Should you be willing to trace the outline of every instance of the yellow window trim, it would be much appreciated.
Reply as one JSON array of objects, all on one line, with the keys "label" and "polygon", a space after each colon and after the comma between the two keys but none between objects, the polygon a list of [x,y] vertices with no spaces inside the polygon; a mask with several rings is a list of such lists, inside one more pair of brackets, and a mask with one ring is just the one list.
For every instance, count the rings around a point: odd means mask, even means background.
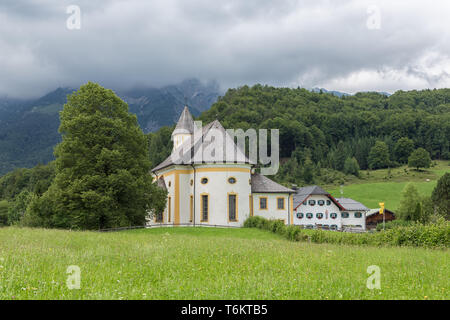
[{"label": "yellow window trim", "polygon": [[[285,197],[278,197],[276,198],[277,204],[277,210],[285,210]],[[278,200],[281,199],[283,200],[283,207],[281,208],[278,207]]]},{"label": "yellow window trim", "polygon": [[251,194],[249,196],[249,204],[250,216],[253,216],[254,215],[253,210],[253,198]]},{"label": "yellow window trim", "polygon": [[293,208],[294,210],[293,205],[293,195],[288,196],[290,197],[290,217],[291,217],[290,222],[291,226],[293,223]]},{"label": "yellow window trim", "polygon": [[[259,197],[259,210],[268,210],[268,197]],[[261,199],[266,199],[266,208],[261,208]]]},{"label": "yellow window trim", "polygon": [[[200,222],[209,222],[209,217],[210,207],[209,203],[210,201],[210,197],[209,193],[201,193],[200,196],[201,203],[200,218]],[[207,208],[208,209],[207,214],[208,219],[207,220],[203,220],[203,196],[207,196],[208,201],[208,205]]]},{"label": "yellow window trim", "polygon": [[[227,193],[227,208],[228,218],[228,222],[237,222],[238,220],[238,195],[237,193],[231,192],[232,193]],[[230,215],[229,200],[229,196],[231,195],[235,195],[236,197],[236,216],[235,220],[230,220]]]},{"label": "yellow window trim", "polygon": [[168,199],[168,223],[172,222],[171,221],[171,196],[169,196]]},{"label": "yellow window trim", "polygon": [[[209,178],[207,177],[201,177],[200,179],[200,183],[203,185],[205,185],[209,183]],[[202,182],[203,179],[207,179],[207,182],[205,183]]]},{"label": "yellow window trim", "polygon": [[191,193],[190,198],[190,218],[189,222],[193,222],[193,196]]}]

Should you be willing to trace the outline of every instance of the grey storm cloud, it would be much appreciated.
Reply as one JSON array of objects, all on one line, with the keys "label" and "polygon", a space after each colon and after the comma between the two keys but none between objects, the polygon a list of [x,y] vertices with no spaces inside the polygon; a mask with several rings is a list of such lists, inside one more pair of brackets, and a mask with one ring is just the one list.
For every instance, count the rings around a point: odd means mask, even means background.
[{"label": "grey storm cloud", "polygon": [[[388,91],[442,87],[450,87],[450,19],[450,3],[446,0],[427,1],[403,0],[394,1],[334,0],[297,1],[235,0],[214,1],[200,0],[131,0],[127,1],[59,0],[1,0],[0,5],[0,96],[29,97],[42,94],[59,86],[76,86],[90,80],[111,88],[124,89],[136,86],[160,86],[195,77],[205,81],[216,80],[225,88],[257,83],[283,86],[322,87],[349,92],[372,90]],[[79,6],[81,13],[81,29],[69,30],[66,24],[70,15],[66,11],[69,5]],[[370,19],[376,19],[378,27],[370,27]]]}]

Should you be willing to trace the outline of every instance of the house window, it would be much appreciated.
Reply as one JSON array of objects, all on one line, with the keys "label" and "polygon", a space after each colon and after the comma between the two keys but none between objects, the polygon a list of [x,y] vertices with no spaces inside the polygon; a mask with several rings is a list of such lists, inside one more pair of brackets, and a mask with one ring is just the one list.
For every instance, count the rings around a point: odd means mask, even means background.
[{"label": "house window", "polygon": [[306,206],[307,205],[307,201],[305,201],[307,200],[303,201],[303,205]]},{"label": "house window", "polygon": [[267,198],[265,197],[261,197],[259,198],[260,200],[259,202],[260,206],[260,210],[267,210]]},{"label": "house window", "polygon": [[312,219],[313,217],[313,213],[307,213],[306,215],[307,219]]},{"label": "house window", "polygon": [[155,222],[159,223],[163,222],[163,212],[159,212],[156,216]]},{"label": "house window", "polygon": [[360,212],[355,212],[354,216],[355,214],[355,218],[361,218],[362,217],[362,213]]},{"label": "house window", "polygon": [[201,210],[202,208],[201,214],[202,212],[201,218],[201,222],[208,222],[209,212],[209,195],[205,194],[201,195]]},{"label": "house window", "polygon": [[253,199],[252,195],[249,195],[249,204],[250,216],[253,216],[254,215],[253,210]]},{"label": "house window", "polygon": [[331,200],[327,200],[326,202],[327,206],[331,205]]},{"label": "house window", "polygon": [[285,208],[285,199],[284,197],[281,197],[277,198],[277,209],[280,210],[284,210]]},{"label": "house window", "polygon": [[308,202],[310,206],[314,206],[316,202],[315,200],[309,200]]},{"label": "house window", "polygon": [[190,195],[190,220],[188,221],[192,222],[193,220],[193,195]]},{"label": "house window", "polygon": [[348,218],[349,217],[349,213],[347,212],[342,212],[341,216],[343,217],[341,218]]},{"label": "house window", "polygon": [[337,213],[331,213],[330,215],[331,219],[336,219],[337,217]]},{"label": "house window", "polygon": [[304,215],[303,213],[297,213],[296,217],[299,219],[303,219]]},{"label": "house window", "polygon": [[317,213],[316,216],[317,219],[322,219],[323,217],[323,213]]},{"label": "house window", "polygon": [[202,178],[201,181],[202,184],[207,184],[208,182],[208,178],[204,177],[206,178]]},{"label": "house window", "polygon": [[231,177],[228,179],[228,183],[233,184],[237,183],[236,182],[236,178],[232,177]]},{"label": "house window", "polygon": [[324,200],[318,200],[317,204],[318,202],[318,205],[322,206],[326,203],[325,202]]},{"label": "house window", "polygon": [[228,209],[229,221],[237,221],[237,195],[235,194],[228,194]]},{"label": "house window", "polygon": [[330,228],[332,230],[337,230],[337,225],[331,225]]},{"label": "house window", "polygon": [[192,187],[193,183],[193,179],[190,180],[190,184]]},{"label": "house window", "polygon": [[168,221],[170,224],[171,220],[171,197],[169,197],[168,200]]}]

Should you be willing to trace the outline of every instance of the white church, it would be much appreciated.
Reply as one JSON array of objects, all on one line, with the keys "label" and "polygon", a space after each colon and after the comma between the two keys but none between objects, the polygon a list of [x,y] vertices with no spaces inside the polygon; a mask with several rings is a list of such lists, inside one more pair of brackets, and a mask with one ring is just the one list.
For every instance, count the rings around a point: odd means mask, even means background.
[{"label": "white church", "polygon": [[[270,219],[282,220],[285,224],[302,226],[308,228],[323,228],[333,230],[344,230],[348,228],[366,230],[366,215],[369,209],[357,201],[346,198],[335,198],[318,186],[311,186],[293,190],[285,187],[260,174],[255,173],[255,166],[237,146],[217,119],[199,130],[196,126],[189,110],[185,107],[172,134],[173,146],[172,154],[151,171],[159,186],[168,192],[167,204],[164,211],[154,215],[148,219],[148,225],[185,225],[226,226],[241,227],[247,218],[255,215]],[[219,155],[211,159],[204,157],[204,152],[211,149],[220,150]],[[219,132],[225,139],[211,140],[212,131]],[[226,148],[227,144],[233,146],[233,153]],[[196,156],[201,152],[201,157]]]},{"label": "white church", "polygon": [[[245,155],[232,155],[224,149],[220,156],[223,159],[205,160],[205,156],[198,161],[195,152],[201,150],[211,149],[211,144],[227,142],[235,146],[234,152],[242,153],[217,119],[202,128],[198,136],[194,136],[195,125],[189,110],[185,107],[172,134],[173,146],[172,155],[152,170],[154,177],[158,181],[158,185],[168,191],[167,205],[164,212],[157,214],[149,220],[149,224],[229,226],[240,227],[249,216],[259,215],[269,219],[281,219],[287,224],[293,224],[293,195],[295,191],[281,185],[260,174],[254,173],[255,164],[251,163]],[[207,138],[213,130],[223,133],[225,141],[213,140]],[[176,153],[183,161],[174,161]],[[218,150],[223,147],[215,145]],[[203,148],[197,148],[200,143]]]}]

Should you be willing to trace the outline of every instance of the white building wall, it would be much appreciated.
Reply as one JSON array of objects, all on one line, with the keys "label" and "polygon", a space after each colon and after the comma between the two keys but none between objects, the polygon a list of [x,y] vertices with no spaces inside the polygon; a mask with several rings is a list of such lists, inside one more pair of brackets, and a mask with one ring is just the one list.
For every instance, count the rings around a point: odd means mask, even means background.
[{"label": "white building wall", "polygon": [[[289,194],[275,193],[253,193],[253,216],[260,216],[264,218],[272,220],[276,219],[279,220],[283,220],[286,224],[290,224],[290,211],[289,209],[291,205]],[[260,198],[267,198],[267,209],[260,209]],[[284,198],[284,209],[277,209],[277,198]]]},{"label": "white building wall", "polygon": [[[305,226],[310,225],[314,226],[318,224],[331,226],[332,225],[336,225],[339,230],[342,226],[341,214],[340,213],[340,208],[332,202],[327,196],[323,195],[312,195],[306,199],[307,204],[305,205],[301,204],[296,210],[294,207],[294,211],[293,215],[294,225],[303,225]],[[307,219],[307,213],[313,213],[313,219]],[[317,219],[317,213],[323,213],[323,219]],[[331,213],[337,213],[337,219],[331,219]],[[318,200],[322,200],[326,203],[322,206],[318,205]],[[297,213],[303,213],[303,218],[301,219],[297,218]],[[308,200],[315,200],[315,205],[310,205]],[[331,202],[330,205],[327,205],[327,199]]]},{"label": "white building wall", "polygon": [[[345,227],[350,227],[357,228],[357,226],[361,226],[362,230],[366,230],[366,212],[362,211],[343,211],[341,212],[348,212],[349,214],[349,218],[342,218],[342,225]],[[362,214],[361,218],[356,218],[355,215],[358,212]]]},{"label": "white building wall", "polygon": [[174,150],[181,146],[184,142],[191,138],[191,136],[193,135],[185,133],[187,134],[177,134],[173,136],[173,142],[174,140],[173,148]]},{"label": "white building wall", "polygon": [[[178,189],[178,207],[179,217],[178,224],[185,224],[229,226],[242,226],[244,222],[250,215],[250,198],[251,192],[250,177],[250,165],[242,164],[206,164],[195,166],[195,174],[191,165],[179,166],[173,166],[167,169],[157,173],[158,177],[163,176],[168,190],[168,195],[171,199],[171,221],[168,220],[168,205],[164,212],[164,224],[177,224],[176,215],[177,206],[176,205],[176,189]],[[229,221],[228,210],[228,194],[236,194],[237,198],[237,221]],[[209,197],[209,214],[208,221],[201,221],[201,195],[206,193]],[[193,221],[190,223],[191,210],[190,203],[191,195],[194,195],[193,210]],[[228,179],[233,176],[236,180],[236,184],[229,184]],[[201,184],[203,178],[208,178],[208,184]],[[150,225],[158,224],[153,220],[156,220],[151,218]],[[178,177],[178,188],[176,185],[177,175]]]},{"label": "white building wall", "polygon": [[[244,222],[250,215],[250,203],[249,201],[251,193],[250,176],[250,165],[202,165],[196,166],[195,221],[196,224],[203,224],[227,226],[242,226]],[[236,194],[237,198],[237,221],[229,221],[228,208],[228,194]],[[209,194],[209,218],[207,222],[201,222],[201,194]],[[230,184],[227,180],[232,177],[236,179],[236,184]],[[201,181],[204,177],[208,179],[208,184],[202,184]]]}]

